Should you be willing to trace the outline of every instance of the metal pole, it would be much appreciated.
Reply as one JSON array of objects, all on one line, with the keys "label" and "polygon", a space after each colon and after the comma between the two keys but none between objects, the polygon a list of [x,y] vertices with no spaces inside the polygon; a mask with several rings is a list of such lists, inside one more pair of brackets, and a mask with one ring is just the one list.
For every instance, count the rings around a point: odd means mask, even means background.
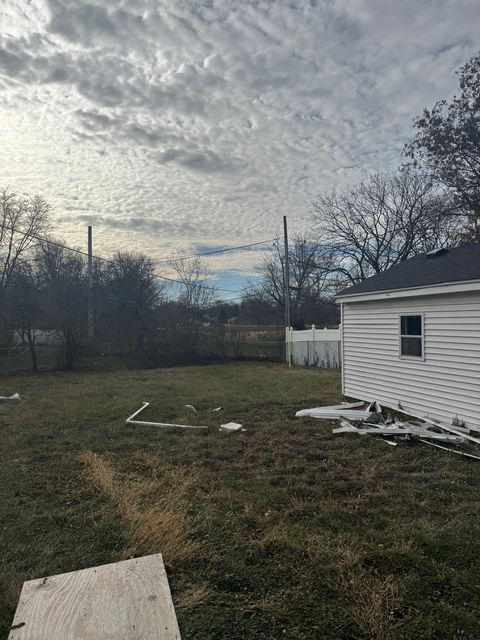
[{"label": "metal pole", "polygon": [[285,263],[284,267],[285,271],[284,293],[285,315],[285,324],[288,331],[287,352],[287,359],[289,367],[291,367],[291,337],[290,326],[291,322],[290,315],[290,284],[289,261],[288,240],[287,217],[283,215],[284,237]]},{"label": "metal pole", "polygon": [[88,228],[88,336],[89,340],[93,339],[94,326],[93,305],[93,249],[92,230],[92,226],[89,225]]}]

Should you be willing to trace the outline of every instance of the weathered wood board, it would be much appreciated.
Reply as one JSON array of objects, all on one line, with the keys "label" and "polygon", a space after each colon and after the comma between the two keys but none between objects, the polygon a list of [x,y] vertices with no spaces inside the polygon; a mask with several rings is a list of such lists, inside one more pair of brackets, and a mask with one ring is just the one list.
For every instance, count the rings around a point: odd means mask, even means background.
[{"label": "weathered wood board", "polygon": [[168,582],[161,554],[143,557],[34,580],[24,583],[8,640],[181,640]]}]

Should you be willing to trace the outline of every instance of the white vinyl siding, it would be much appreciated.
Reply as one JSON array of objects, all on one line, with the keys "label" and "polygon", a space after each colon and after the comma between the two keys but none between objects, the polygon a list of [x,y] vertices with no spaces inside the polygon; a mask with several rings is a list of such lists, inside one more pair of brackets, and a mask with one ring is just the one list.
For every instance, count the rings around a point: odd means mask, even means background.
[{"label": "white vinyl siding", "polygon": [[[343,303],[342,327],[343,347],[343,378],[344,394],[349,397],[367,400],[377,400],[387,406],[398,407],[398,402],[406,410],[443,419],[450,422],[456,415],[470,426],[480,428],[480,292],[470,292],[352,303]],[[399,358],[400,344],[399,317],[402,313],[423,315],[423,358]]]}]

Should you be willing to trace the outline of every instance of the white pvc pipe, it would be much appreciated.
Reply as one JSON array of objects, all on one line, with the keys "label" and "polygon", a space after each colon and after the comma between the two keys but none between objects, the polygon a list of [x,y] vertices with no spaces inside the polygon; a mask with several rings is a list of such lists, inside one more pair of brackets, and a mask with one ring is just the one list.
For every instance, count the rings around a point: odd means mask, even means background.
[{"label": "white pvc pipe", "polygon": [[148,406],[151,404],[148,402],[144,402],[140,408],[141,409],[139,409],[129,417],[127,418],[126,423],[129,423],[140,413]]},{"label": "white pvc pipe", "polygon": [[160,428],[164,428],[173,427],[178,428],[193,429],[208,430],[208,426],[196,426],[179,424],[171,423],[162,423],[143,421],[138,421],[133,419],[141,413],[144,409],[151,404],[148,402],[144,402],[142,406],[133,414],[126,420],[126,424],[131,424],[149,426],[155,426]]}]

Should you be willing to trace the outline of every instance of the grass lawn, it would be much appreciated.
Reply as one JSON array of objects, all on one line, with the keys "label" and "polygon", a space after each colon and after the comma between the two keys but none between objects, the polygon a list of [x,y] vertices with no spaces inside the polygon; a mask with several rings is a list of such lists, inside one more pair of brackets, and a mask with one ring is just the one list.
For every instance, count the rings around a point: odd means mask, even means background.
[{"label": "grass lawn", "polygon": [[[0,637],[6,639],[23,580],[156,552],[163,552],[183,640],[438,639],[478,639],[480,635],[480,573],[479,464],[417,444],[390,447],[375,438],[331,435],[329,422],[293,418],[296,409],[336,402],[340,397],[340,375],[335,370],[287,369],[282,365],[246,363],[149,371],[120,371],[26,374],[0,378],[0,396],[19,391],[22,402],[0,402]],[[210,433],[127,426],[124,419],[146,400],[152,403],[142,419],[210,425]],[[218,423],[234,420],[246,425],[247,433],[218,433]],[[182,407],[189,402],[202,412],[197,416]],[[226,407],[221,414],[206,411],[219,405]]]}]

